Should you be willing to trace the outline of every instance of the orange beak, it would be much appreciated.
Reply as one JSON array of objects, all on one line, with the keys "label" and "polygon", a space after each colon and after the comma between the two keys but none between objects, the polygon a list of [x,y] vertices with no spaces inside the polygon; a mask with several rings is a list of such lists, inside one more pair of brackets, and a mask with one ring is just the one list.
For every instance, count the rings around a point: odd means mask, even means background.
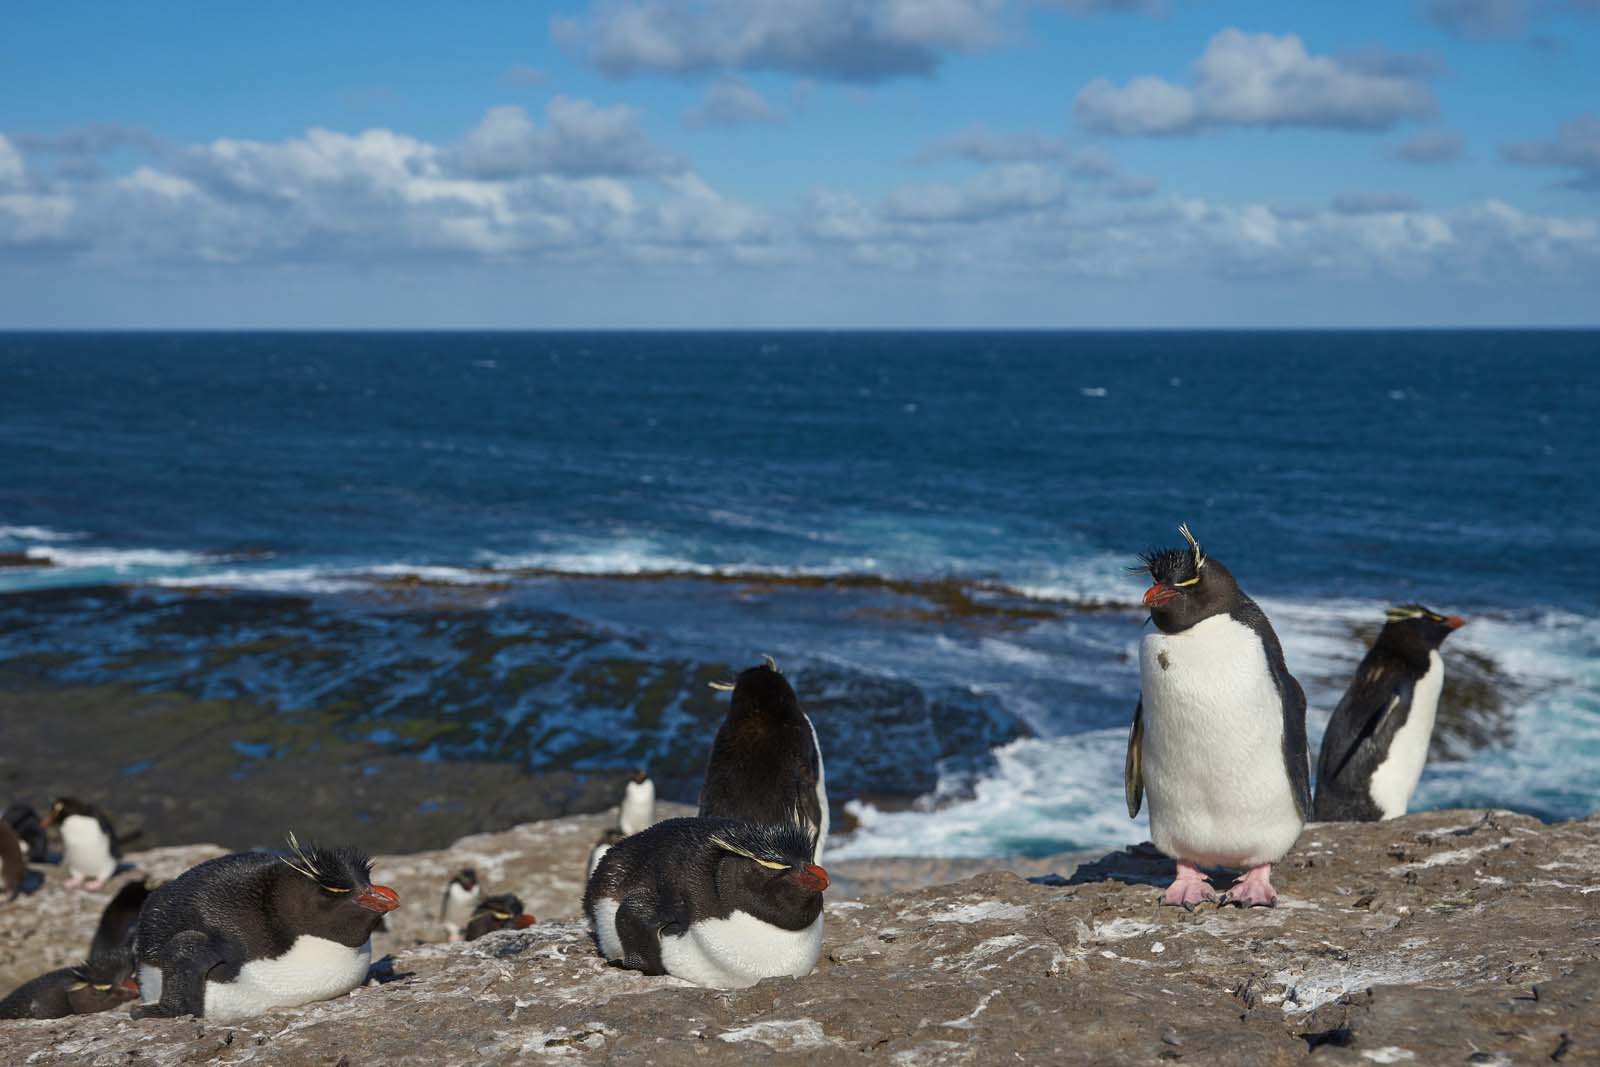
[{"label": "orange beak", "polygon": [[1452,631],[1466,625],[1466,620],[1459,616],[1452,616],[1446,619],[1446,624]]},{"label": "orange beak", "polygon": [[370,887],[369,892],[359,895],[355,901],[363,908],[381,914],[394,910],[400,906],[400,899],[396,891],[389,887],[375,884]]},{"label": "orange beak", "polygon": [[522,914],[517,917],[514,924],[514,928],[519,929],[524,929],[535,924],[536,920],[534,916],[527,914]]},{"label": "orange beak", "polygon": [[1176,590],[1169,586],[1162,583],[1155,583],[1143,596],[1144,605],[1151,608],[1156,608],[1161,606],[1173,599],[1178,595]]},{"label": "orange beak", "polygon": [[830,881],[825,869],[815,864],[807,864],[793,873],[793,878],[804,888],[813,892],[822,892],[828,888]]}]

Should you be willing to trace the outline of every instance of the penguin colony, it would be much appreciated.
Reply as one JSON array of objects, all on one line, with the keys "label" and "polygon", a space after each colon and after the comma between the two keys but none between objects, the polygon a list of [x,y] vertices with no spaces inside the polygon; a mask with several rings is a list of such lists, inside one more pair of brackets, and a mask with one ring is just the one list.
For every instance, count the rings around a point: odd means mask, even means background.
[{"label": "penguin colony", "polygon": [[[1306,728],[1306,700],[1267,616],[1221,561],[1207,555],[1186,525],[1178,527],[1185,546],[1144,553],[1137,569],[1153,582],[1142,598],[1152,626],[1140,643],[1140,688],[1126,748],[1125,791],[1130,818],[1148,804],[1152,841],[1176,863],[1161,904],[1273,906],[1272,866],[1290,850],[1308,820],[1380,820],[1405,814],[1426,760],[1444,674],[1439,647],[1465,621],[1415,604],[1394,607],[1328,722],[1313,792]],[[655,785],[641,768],[624,783],[618,821],[591,850],[583,907],[600,954],[615,966],[725,989],[748,987],[768,977],[810,975],[821,953],[827,871],[819,865],[830,829],[825,773],[817,732],[775,660],[765,661],[712,688],[730,693],[729,707],[711,745],[696,816],[655,822]],[[395,891],[372,880],[372,862],[358,849],[301,845],[291,833],[284,851],[238,853],[202,863],[164,885],[128,882],[107,905],[81,964],[40,975],[0,1000],[0,1019],[53,1018],[112,1010],[136,999],[133,1018],[199,1016],[223,1023],[343,995],[368,979],[372,934],[400,901]],[[64,887],[99,891],[121,868],[121,841],[105,812],[65,796],[42,819],[25,803],[13,804],[0,818],[0,906],[39,889],[35,865],[56,862],[67,871]],[[515,894],[484,895],[476,870],[464,867],[444,886],[438,918],[447,941],[471,940],[535,923]],[[1221,894],[1210,879],[1219,868],[1239,874]],[[51,856],[47,831],[59,832],[62,852]]]}]

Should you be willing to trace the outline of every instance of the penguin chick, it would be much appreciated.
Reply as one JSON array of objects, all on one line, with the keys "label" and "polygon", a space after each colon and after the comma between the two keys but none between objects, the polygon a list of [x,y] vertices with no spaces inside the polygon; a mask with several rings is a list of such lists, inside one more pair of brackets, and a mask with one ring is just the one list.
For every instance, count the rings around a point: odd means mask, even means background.
[{"label": "penguin chick", "polygon": [[59,829],[63,844],[62,864],[70,873],[64,885],[68,888],[84,887],[91,890],[100,890],[117,870],[121,850],[117,835],[106,815],[94,806],[70,797],[63,797],[55,801],[41,825],[45,827],[55,826]]},{"label": "penguin chick", "polygon": [[50,972],[23,984],[0,1002],[0,1019],[56,1019],[74,1015],[92,1014],[114,1009],[138,997],[139,991],[132,978],[131,958],[124,956],[120,959],[92,959],[89,963]]},{"label": "penguin chick", "polygon": [[401,903],[394,889],[370,882],[371,860],[354,848],[301,847],[291,833],[288,856],[262,852],[233,854],[204,862],[155,890],[145,904],[135,937],[142,1004],[134,1009],[135,1018],[195,1015],[221,1022],[239,1021],[278,1007],[295,1006],[342,996],[366,980],[371,957],[370,937],[381,917]]},{"label": "penguin chick", "polygon": [[525,913],[520,899],[512,894],[502,894],[486,898],[477,906],[466,927],[465,941],[474,941],[490,933],[503,930],[524,929],[536,922],[535,917]]},{"label": "penguin chick", "polygon": [[809,975],[821,953],[823,892],[828,887],[827,871],[811,862],[811,835],[795,824],[761,825],[734,819],[698,817],[671,819],[624,839],[606,853],[587,885],[584,907],[601,953],[613,963],[651,975],[669,974],[702,986],[728,989],[748,987],[767,977]]},{"label": "penguin chick", "polygon": [[463,931],[472,917],[481,895],[481,890],[475,870],[471,868],[461,868],[447,885],[441,902],[440,919],[450,942],[463,941]]},{"label": "penguin chick", "polygon": [[1439,649],[1445,639],[1466,622],[1459,616],[1444,617],[1416,603],[1389,609],[1386,624],[1356,670],[1355,676],[1330,718],[1321,746],[1313,818],[1324,821],[1375,821],[1395,818],[1405,813],[1426,763],[1445,670]]},{"label": "penguin chick", "polygon": [[20,893],[28,870],[24,857],[22,843],[9,824],[0,821],[0,899],[9,902],[15,900]]},{"label": "penguin chick", "polygon": [[47,861],[49,856],[47,832],[36,811],[26,802],[17,802],[7,808],[0,820],[8,824],[21,841],[25,856],[31,863],[42,863]]},{"label": "penguin chick", "polygon": [[1189,547],[1146,553],[1139,568],[1154,581],[1143,597],[1156,629],[1141,639],[1141,692],[1130,734],[1125,770],[1126,796],[1130,818],[1137,815],[1145,791],[1149,793],[1151,836],[1157,848],[1177,860],[1177,875],[1161,903],[1191,908],[1200,901],[1218,899],[1201,867],[1217,866],[1248,869],[1221,900],[1248,906],[1276,904],[1277,895],[1270,882],[1271,865],[1287,853],[1298,837],[1310,807],[1304,692],[1286,667],[1281,645],[1264,612],[1241,590],[1228,568],[1205,554],[1186,526],[1178,527]]},{"label": "penguin chick", "polygon": [[624,795],[619,814],[619,828],[624,835],[636,833],[646,828],[654,822],[655,785],[642,768],[636,771],[625,785]]},{"label": "penguin chick", "polygon": [[[807,830],[811,843],[809,862],[821,861],[828,832],[829,814],[823,763],[815,730],[787,680],[769,657],[765,664],[742,671],[733,684],[729,711],[715,737],[700,798],[698,815],[741,819],[763,824],[795,823]],[[713,687],[730,688],[726,682]]]},{"label": "penguin chick", "polygon": [[586,878],[592,876],[597,865],[608,850],[627,835],[620,828],[612,828],[605,831],[592,848],[590,853],[587,867]]}]

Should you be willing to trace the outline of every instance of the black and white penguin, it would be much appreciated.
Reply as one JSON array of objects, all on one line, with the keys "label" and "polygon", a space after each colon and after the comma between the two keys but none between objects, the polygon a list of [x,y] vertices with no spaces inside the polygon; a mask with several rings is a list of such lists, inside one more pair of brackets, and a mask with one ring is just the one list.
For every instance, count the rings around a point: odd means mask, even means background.
[{"label": "black and white penguin", "polygon": [[1330,718],[1320,752],[1313,817],[1321,821],[1376,821],[1404,815],[1426,762],[1445,671],[1439,648],[1449,635],[1466,623],[1459,615],[1446,617],[1415,603],[1388,610],[1385,624]]},{"label": "black and white penguin", "polygon": [[17,802],[8,807],[0,819],[11,827],[21,841],[25,856],[32,863],[45,863],[49,856],[47,832],[39,816],[32,806],[24,802]]},{"label": "black and white penguin", "polygon": [[618,827],[625,836],[644,830],[654,822],[655,790],[654,784],[643,769],[638,769],[625,785],[624,794],[620,809]]},{"label": "black and white penguin", "polygon": [[586,877],[592,876],[601,859],[610,848],[627,836],[620,828],[612,828],[605,831],[592,848],[589,856]]},{"label": "black and white penguin", "polygon": [[132,946],[142,908],[152,892],[150,880],[129,881],[115,894],[102,913],[89,952],[90,960],[106,958],[120,952],[128,956],[130,974],[132,969]]},{"label": "black and white penguin", "polygon": [[502,894],[483,899],[477,906],[466,926],[465,940],[474,941],[492,932],[511,929],[524,929],[536,923],[535,917],[526,913],[519,898],[513,894]]},{"label": "black and white penguin", "polygon": [[671,819],[624,839],[606,853],[588,884],[583,905],[602,954],[611,962],[652,975],[668,974],[710,988],[746,988],[767,977],[809,975],[820,956],[823,936],[823,891],[828,887],[827,871],[811,862],[811,836],[791,822],[762,825],[733,819],[700,817]]},{"label": "black and white penguin", "polygon": [[1201,866],[1248,869],[1221,900],[1247,906],[1275,904],[1277,895],[1270,882],[1270,866],[1294,846],[1311,806],[1303,690],[1286,666],[1280,643],[1267,618],[1220,562],[1206,556],[1185,525],[1179,527],[1188,549],[1153,551],[1142,556],[1142,567],[1154,582],[1143,598],[1155,627],[1141,642],[1141,694],[1132,725],[1125,768],[1129,817],[1137,816],[1145,792],[1150,798],[1150,826],[1154,845],[1177,861],[1177,876],[1161,902],[1186,907],[1217,898]]},{"label": "black and white penguin", "polygon": [[14,901],[20,893],[28,871],[21,841],[9,824],[0,821],[0,900]]},{"label": "black and white penguin", "polygon": [[92,1014],[112,1010],[137,998],[139,993],[132,977],[130,962],[125,958],[113,961],[95,960],[79,966],[60,969],[30,980],[0,1001],[0,1019],[58,1019],[73,1015]]},{"label": "black and white penguin", "polygon": [[713,688],[732,691],[729,711],[715,738],[700,796],[699,815],[741,819],[762,824],[793,822],[805,829],[813,843],[807,862],[820,862],[829,830],[829,812],[823,762],[815,730],[792,689],[770,656],[764,664],[742,671],[734,683],[713,683]]},{"label": "black and white penguin", "polygon": [[370,882],[371,860],[354,848],[301,847],[291,833],[288,856],[262,852],[233,854],[204,862],[157,889],[145,903],[135,940],[142,1004],[133,1010],[135,1018],[197,1015],[221,1022],[239,1021],[278,1007],[295,1006],[342,996],[366,980],[371,958],[370,936],[382,916],[400,905],[394,889]]},{"label": "black and white penguin", "polygon": [[471,919],[481,897],[481,890],[475,869],[463,868],[455,873],[444,892],[440,910],[440,919],[450,942],[463,941],[463,932]]},{"label": "black and white penguin", "polygon": [[121,850],[117,835],[108,818],[100,809],[71,797],[56,799],[41,825],[45,827],[55,826],[59,830],[63,844],[62,864],[70,874],[64,885],[68,888],[84,887],[91,890],[100,890],[117,870],[121,856]]}]

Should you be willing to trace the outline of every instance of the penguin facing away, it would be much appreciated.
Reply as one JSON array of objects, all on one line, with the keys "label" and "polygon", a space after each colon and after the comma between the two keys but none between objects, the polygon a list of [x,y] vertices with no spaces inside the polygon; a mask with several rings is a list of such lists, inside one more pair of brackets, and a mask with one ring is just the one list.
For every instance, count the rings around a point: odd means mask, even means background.
[{"label": "penguin facing away", "polygon": [[342,996],[366,980],[371,958],[371,934],[384,914],[400,906],[396,891],[370,880],[371,860],[354,848],[301,847],[291,833],[288,856],[259,852],[228,855],[202,863],[155,890],[144,906],[135,940],[142,1004],[134,1009],[134,1018],[195,1015],[221,1022],[236,1022],[278,1007],[295,1006]]},{"label": "penguin facing away", "polygon": [[58,1019],[73,1015],[92,1014],[114,1009],[138,997],[139,992],[132,979],[131,962],[125,958],[120,961],[97,961],[53,971],[26,982],[0,1001],[0,1019]]},{"label": "penguin facing away", "polygon": [[24,859],[22,843],[9,824],[0,821],[0,900],[8,902],[15,900],[20,893],[28,871],[27,865]]},{"label": "penguin facing away", "polygon": [[1141,693],[1130,733],[1125,772],[1126,800],[1132,818],[1148,793],[1153,844],[1177,861],[1177,875],[1161,903],[1189,908],[1202,901],[1219,899],[1200,867],[1219,866],[1248,869],[1220,902],[1272,906],[1278,897],[1270,882],[1271,865],[1291,849],[1311,808],[1303,690],[1286,668],[1280,643],[1263,611],[1241,590],[1226,566],[1206,556],[1185,525],[1179,528],[1188,548],[1148,552],[1140,558],[1153,583],[1143,598],[1156,628],[1141,639]]},{"label": "penguin facing away", "polygon": [[612,828],[605,831],[592,848],[590,854],[587,867],[586,878],[593,875],[595,869],[608,850],[627,835],[619,828]]},{"label": "penguin facing away", "polygon": [[481,890],[475,870],[471,868],[463,868],[455,873],[445,889],[441,903],[440,918],[450,942],[463,941],[463,932],[471,918],[481,896]]},{"label": "penguin facing away", "polygon": [[519,930],[535,924],[535,917],[526,913],[519,898],[513,894],[501,894],[486,898],[479,903],[466,926],[465,940],[474,941],[490,933],[510,929]]},{"label": "penguin facing away", "polygon": [[56,799],[41,825],[45,827],[56,826],[61,834],[63,845],[62,865],[69,871],[69,877],[64,884],[68,889],[81,885],[90,890],[100,890],[117,870],[121,856],[120,844],[116,833],[104,812],[94,806],[70,797]]},{"label": "penguin facing away", "polygon": [[794,822],[805,830],[813,843],[807,862],[821,861],[830,823],[823,762],[814,728],[791,687],[770,656],[764,664],[741,672],[734,683],[712,683],[713,688],[732,691],[729,711],[714,740],[699,803],[699,815],[741,819],[763,824]]},{"label": "penguin facing away", "polygon": [[25,857],[32,863],[44,863],[49,857],[47,832],[36,811],[28,803],[18,802],[7,808],[0,820],[9,825],[21,841]]},{"label": "penguin facing away", "polygon": [[811,838],[801,827],[789,822],[764,825],[726,818],[698,817],[667,820],[621,841],[606,853],[587,886],[583,905],[602,955],[616,965],[654,975],[668,974],[709,988],[746,988],[767,977],[809,975],[820,956],[823,936],[823,892],[829,884],[826,870],[810,862]]},{"label": "penguin facing away", "polygon": [[133,970],[132,944],[142,909],[152,890],[151,880],[129,882],[116,893],[103,911],[90,947],[90,960],[107,958],[120,952],[127,956],[129,973]]},{"label": "penguin facing away", "polygon": [[1460,616],[1445,617],[1418,604],[1390,608],[1386,615],[1386,624],[1356,670],[1355,676],[1332,714],[1321,745],[1313,817],[1322,821],[1371,821],[1391,819],[1405,814],[1426,763],[1445,667],[1438,648],[1449,635],[1466,623]]},{"label": "penguin facing away", "polygon": [[626,784],[619,814],[619,828],[624,835],[635,833],[646,828],[654,822],[655,786],[643,769],[637,769]]}]

